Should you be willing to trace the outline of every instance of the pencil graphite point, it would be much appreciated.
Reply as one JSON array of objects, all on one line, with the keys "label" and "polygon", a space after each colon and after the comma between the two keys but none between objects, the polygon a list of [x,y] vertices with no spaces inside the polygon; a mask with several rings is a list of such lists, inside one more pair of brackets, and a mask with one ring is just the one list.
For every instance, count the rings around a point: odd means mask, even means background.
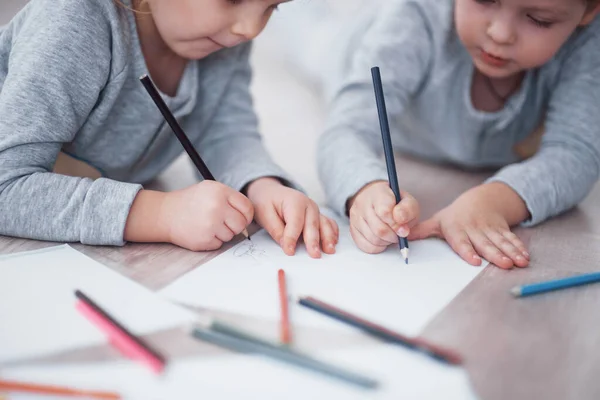
[{"label": "pencil graphite point", "polygon": [[408,264],[409,252],[408,248],[405,248],[401,250],[401,254],[405,262],[405,264]]},{"label": "pencil graphite point", "polygon": [[242,232],[243,236],[248,240],[251,241],[250,235],[247,229],[244,229]]}]

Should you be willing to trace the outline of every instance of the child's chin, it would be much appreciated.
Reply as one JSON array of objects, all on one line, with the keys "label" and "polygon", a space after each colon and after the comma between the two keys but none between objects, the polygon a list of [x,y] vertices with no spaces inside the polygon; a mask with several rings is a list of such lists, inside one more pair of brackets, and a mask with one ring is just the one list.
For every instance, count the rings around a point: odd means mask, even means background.
[{"label": "child's chin", "polygon": [[489,77],[493,79],[499,79],[508,78],[517,74],[521,72],[520,70],[515,70],[512,66],[498,67],[492,66],[479,61],[474,60],[474,64],[478,71],[484,75]]},{"label": "child's chin", "polygon": [[197,48],[188,48],[172,49],[178,56],[188,60],[199,60],[204,58],[218,51],[222,50],[222,47],[213,46],[215,47],[202,46]]}]

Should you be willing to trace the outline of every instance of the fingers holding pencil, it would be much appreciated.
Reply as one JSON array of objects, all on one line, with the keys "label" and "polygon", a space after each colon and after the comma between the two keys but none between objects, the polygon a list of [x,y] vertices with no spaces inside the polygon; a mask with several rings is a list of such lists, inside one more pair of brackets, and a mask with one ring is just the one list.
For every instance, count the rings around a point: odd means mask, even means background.
[{"label": "fingers holding pencil", "polygon": [[363,251],[372,254],[383,252],[388,246],[399,243],[399,237],[406,237],[419,220],[420,208],[416,199],[407,192],[403,192],[403,199],[397,203],[393,192],[386,181],[375,181],[362,188],[349,202],[349,211],[351,234],[358,247]]},{"label": "fingers holding pencil", "polygon": [[418,202],[410,193],[401,190],[402,200],[396,205],[394,207],[392,211],[393,219],[393,228],[395,233],[400,237],[404,238],[408,237],[411,229],[418,224],[420,213],[420,206]]}]

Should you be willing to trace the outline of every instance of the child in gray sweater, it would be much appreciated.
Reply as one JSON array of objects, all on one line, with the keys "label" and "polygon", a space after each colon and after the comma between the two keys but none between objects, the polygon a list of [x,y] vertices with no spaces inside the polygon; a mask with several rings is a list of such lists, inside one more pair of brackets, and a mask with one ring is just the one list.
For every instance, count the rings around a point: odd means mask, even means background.
[{"label": "child in gray sweater", "polygon": [[[534,225],[573,207],[587,195],[598,179],[600,170],[600,21],[596,16],[600,9],[596,0],[389,0],[375,13],[353,27],[353,33],[344,37],[343,56],[336,74],[327,77],[336,82],[325,132],[319,143],[319,171],[330,203],[340,214],[349,214],[351,234],[359,248],[370,253],[380,252],[403,236],[412,240],[435,236],[443,238],[470,264],[479,265],[483,257],[503,268],[528,266],[529,255],[523,243],[511,232],[510,227],[517,224]],[[418,223],[419,209],[417,201],[407,192],[398,206],[388,185],[370,69],[376,65],[381,68],[394,145],[398,151],[440,163],[449,163],[471,168],[500,168],[492,178],[462,195],[427,221]],[[536,138],[540,146],[521,146],[533,132],[544,132]]]},{"label": "child in gray sweater", "polygon": [[[34,239],[102,245],[122,245],[124,241],[169,242],[193,250],[214,250],[244,230],[254,217],[291,256],[302,233],[310,256],[319,257],[322,251],[333,253],[337,240],[337,225],[321,214],[316,204],[293,187],[285,173],[274,164],[261,143],[249,88],[251,73],[249,62],[250,41],[260,33],[281,0],[248,1],[208,0],[189,1],[177,0],[120,1],[106,0],[33,0],[5,27],[0,29],[0,234]],[[139,81],[139,76],[148,73],[219,183],[207,180],[177,192],[167,193],[145,190],[139,185],[154,178],[184,151]],[[81,161],[99,172],[97,179],[64,175],[53,172],[59,153]]]}]

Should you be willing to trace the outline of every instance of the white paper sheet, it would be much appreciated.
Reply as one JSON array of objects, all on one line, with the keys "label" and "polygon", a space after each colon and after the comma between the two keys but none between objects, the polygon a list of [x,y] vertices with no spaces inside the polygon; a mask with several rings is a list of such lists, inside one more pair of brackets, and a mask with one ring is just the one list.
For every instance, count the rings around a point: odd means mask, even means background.
[{"label": "white paper sheet", "polygon": [[136,283],[80,253],[69,246],[64,245],[38,251],[0,257],[0,363],[11,360],[41,356],[82,346],[96,345],[106,342],[106,337],[75,309],[74,289],[81,290],[134,333],[140,334],[178,326],[195,320],[194,314],[173,305]]},{"label": "white paper sheet", "polygon": [[342,324],[297,305],[295,299],[301,295],[312,296],[346,310],[410,335],[415,335],[465,287],[483,268],[471,266],[458,257],[444,241],[433,239],[410,242],[410,265],[405,265],[397,247],[390,248],[384,253],[377,255],[366,254],[357,249],[350,237],[347,226],[340,224],[341,235],[336,255],[324,255],[322,259],[311,259],[301,245],[294,257],[287,257],[264,230],[252,236],[252,243],[245,241],[207,263],[200,266],[165,288],[160,293],[166,297],[181,303],[277,320],[280,316],[277,279],[277,272],[280,267],[286,271],[289,295],[293,299],[290,313],[293,324],[326,327],[332,329],[350,329]]},{"label": "white paper sheet", "polygon": [[[88,365],[32,367],[0,371],[0,376],[6,379],[18,379],[56,385],[70,385],[79,389],[117,391],[127,399],[153,400],[172,399],[267,399],[303,400],[308,399],[409,399],[413,400],[426,399],[467,400],[476,398],[465,371],[461,368],[448,366],[414,352],[395,346],[382,344],[363,349],[337,351],[320,354],[319,358],[367,375],[379,381],[381,386],[375,390],[364,389],[306,370],[257,356],[228,355],[202,356],[181,360],[173,360],[166,371],[166,375],[156,378],[139,366],[128,362]],[[14,396],[10,399],[28,399]]]}]

